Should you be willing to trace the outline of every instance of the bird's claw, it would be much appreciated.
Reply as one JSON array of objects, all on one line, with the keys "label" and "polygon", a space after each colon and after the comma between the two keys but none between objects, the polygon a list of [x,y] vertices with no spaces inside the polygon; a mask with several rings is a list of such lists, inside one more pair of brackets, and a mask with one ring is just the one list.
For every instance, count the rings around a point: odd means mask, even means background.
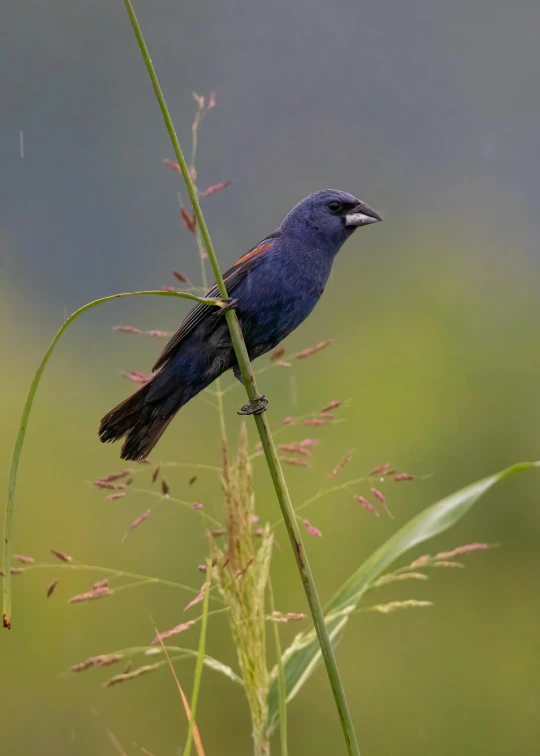
[{"label": "bird's claw", "polygon": [[232,298],[222,300],[222,304],[218,311],[218,314],[225,314],[226,312],[234,310],[238,304],[238,299]]},{"label": "bird's claw", "polygon": [[264,395],[259,395],[256,399],[247,404],[242,406],[240,410],[236,413],[239,415],[257,415],[261,414],[267,410],[268,401]]}]

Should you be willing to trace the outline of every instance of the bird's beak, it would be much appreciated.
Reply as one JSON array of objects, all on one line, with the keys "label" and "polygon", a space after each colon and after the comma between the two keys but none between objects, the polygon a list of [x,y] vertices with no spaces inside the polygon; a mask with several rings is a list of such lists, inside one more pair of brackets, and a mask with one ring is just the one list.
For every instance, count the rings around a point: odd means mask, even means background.
[{"label": "bird's beak", "polygon": [[345,226],[361,226],[371,224],[382,220],[379,214],[368,205],[366,203],[360,202],[358,205],[345,215]]}]

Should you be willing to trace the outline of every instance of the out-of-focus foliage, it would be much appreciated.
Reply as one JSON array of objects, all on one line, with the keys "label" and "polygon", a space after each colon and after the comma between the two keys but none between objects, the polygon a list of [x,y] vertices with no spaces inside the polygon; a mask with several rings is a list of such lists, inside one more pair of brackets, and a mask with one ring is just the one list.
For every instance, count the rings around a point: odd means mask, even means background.
[{"label": "out-of-focus foliage", "polygon": [[[365,9],[354,3],[322,4],[200,3],[192,8],[160,0],[140,16],[180,133],[189,137],[193,90],[218,90],[217,116],[206,125],[198,164],[201,187],[234,177],[234,186],[207,201],[208,219],[223,266],[276,226],[290,205],[326,184],[353,191],[383,213],[386,222],[357,234],[340,254],[328,291],[307,324],[288,341],[291,351],[333,336],[331,350],[260,379],[274,423],[348,397],[347,422],[313,431],[321,440],[311,469],[286,468],[295,502],[309,498],[348,449],[355,448],[350,468],[360,474],[383,461],[431,477],[395,488],[389,503],[396,519],[370,517],[347,493],[317,502],[307,516],[324,534],[307,542],[321,595],[328,599],[365,557],[428,503],[517,460],[538,458],[539,309],[538,206],[540,166],[536,146],[540,105],[536,92],[539,5],[532,2],[378,3]],[[8,81],[0,137],[3,158],[0,242],[0,314],[2,330],[0,481],[5,486],[11,446],[29,381],[47,344],[66,314],[97,295],[175,283],[169,271],[182,270],[198,283],[198,258],[178,216],[175,176],[160,164],[171,152],[120,2],[34,4],[24,0],[10,6],[3,22],[12,32],[0,51]],[[535,659],[540,613],[535,594],[540,577],[538,485],[533,474],[503,485],[433,548],[480,540],[502,544],[458,572],[437,573],[428,584],[382,588],[389,596],[436,601],[430,610],[392,615],[367,614],[357,617],[339,648],[339,659],[364,754],[482,754],[528,756],[538,747],[540,691]],[[196,512],[165,505],[122,543],[126,526],[149,505],[143,494],[112,501],[84,483],[119,468],[118,449],[97,443],[97,420],[128,391],[119,370],[149,370],[159,348],[155,340],[110,332],[118,322],[171,331],[188,306],[153,299],[115,303],[68,332],[40,387],[21,467],[15,551],[45,558],[50,548],[66,550],[83,560],[196,585],[207,544]],[[184,742],[186,726],[174,682],[166,669],[124,687],[100,689],[107,672],[96,670],[77,677],[58,674],[84,657],[141,643],[141,634],[180,623],[184,599],[163,587],[146,587],[98,602],[69,606],[66,599],[88,586],[82,576],[37,572],[15,578],[14,630],[0,635],[2,731],[5,752],[91,755],[114,752],[106,731],[112,731],[128,753],[139,753],[133,740],[157,755],[171,753]],[[249,717],[241,688],[205,670],[197,719],[208,754],[250,753]],[[340,735],[326,678],[319,671],[290,705],[290,752],[332,753]],[[154,458],[220,464],[220,443],[215,411],[200,397],[171,425]],[[274,587],[278,611],[303,611],[305,601],[283,533],[278,533]],[[192,488],[184,471],[166,473],[174,494],[203,502],[208,511],[220,516],[222,495],[215,475],[201,472]],[[224,618],[210,624],[207,652],[233,666],[237,663]],[[255,483],[260,517],[275,520],[278,514],[265,469],[256,462]],[[238,433],[240,388],[226,396],[226,409],[231,438]],[[193,661],[177,667],[182,685],[189,692]],[[50,600],[44,594],[54,576],[60,579]],[[215,427],[214,443],[198,431]]]},{"label": "out-of-focus foliage", "polygon": [[[489,548],[488,544],[474,543],[432,556],[428,554],[419,557],[411,563],[380,577],[397,559],[415,546],[445,531],[457,523],[483,495],[498,483],[517,473],[540,467],[540,462],[520,463],[474,483],[448,496],[419,513],[395,533],[361,564],[337,591],[325,608],[325,616],[332,643],[337,646],[352,615],[358,611],[358,604],[370,589],[403,579],[425,580],[429,577],[420,570],[427,565],[448,568],[462,568],[464,563],[455,561],[455,556],[472,551]],[[296,636],[292,644],[284,653],[282,659],[285,669],[287,700],[292,700],[305,684],[322,660],[322,655],[314,629],[310,629]],[[278,691],[278,670],[277,665],[272,674],[272,687],[269,694],[269,707],[268,720],[271,730],[277,725],[280,714]],[[380,605],[374,605],[372,609],[387,613],[402,608],[418,608],[430,604],[412,599]],[[401,475],[394,476],[394,482],[413,477],[405,473],[406,478]],[[379,500],[384,501],[384,493],[372,488]],[[375,509],[367,504],[368,511],[376,513]]]}]

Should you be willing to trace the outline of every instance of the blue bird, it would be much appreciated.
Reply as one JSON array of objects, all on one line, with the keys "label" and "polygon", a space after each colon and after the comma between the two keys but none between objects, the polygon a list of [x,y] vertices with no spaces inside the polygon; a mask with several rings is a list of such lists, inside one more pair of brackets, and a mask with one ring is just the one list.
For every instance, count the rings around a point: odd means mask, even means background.
[{"label": "blue bird", "polygon": [[[346,192],[328,189],[310,195],[292,209],[278,228],[238,260],[223,276],[240,322],[250,359],[254,359],[274,348],[306,319],[321,297],[330,274],[334,257],[355,229],[382,220],[373,209]],[[126,438],[120,455],[127,460],[142,460],[149,454],[179,409],[230,368],[238,379],[240,374],[223,311],[199,303],[191,309],[163,351],[153,369],[157,373],[149,382],[103,417],[98,432],[103,443]],[[244,414],[263,412],[267,403],[263,396],[256,405],[242,408]],[[220,297],[215,285],[208,292],[207,297]]]}]

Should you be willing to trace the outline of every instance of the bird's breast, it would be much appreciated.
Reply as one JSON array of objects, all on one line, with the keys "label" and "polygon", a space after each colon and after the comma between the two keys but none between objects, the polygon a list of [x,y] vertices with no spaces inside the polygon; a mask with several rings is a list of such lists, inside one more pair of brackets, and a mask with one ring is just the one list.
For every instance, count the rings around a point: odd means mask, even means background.
[{"label": "bird's breast", "polygon": [[323,293],[330,271],[330,266],[319,265],[318,254],[303,254],[302,259],[286,260],[284,264],[269,265],[266,269],[254,271],[246,280],[246,285],[238,295],[238,311],[249,352],[253,356],[257,356],[272,348],[292,332],[308,317]]}]

